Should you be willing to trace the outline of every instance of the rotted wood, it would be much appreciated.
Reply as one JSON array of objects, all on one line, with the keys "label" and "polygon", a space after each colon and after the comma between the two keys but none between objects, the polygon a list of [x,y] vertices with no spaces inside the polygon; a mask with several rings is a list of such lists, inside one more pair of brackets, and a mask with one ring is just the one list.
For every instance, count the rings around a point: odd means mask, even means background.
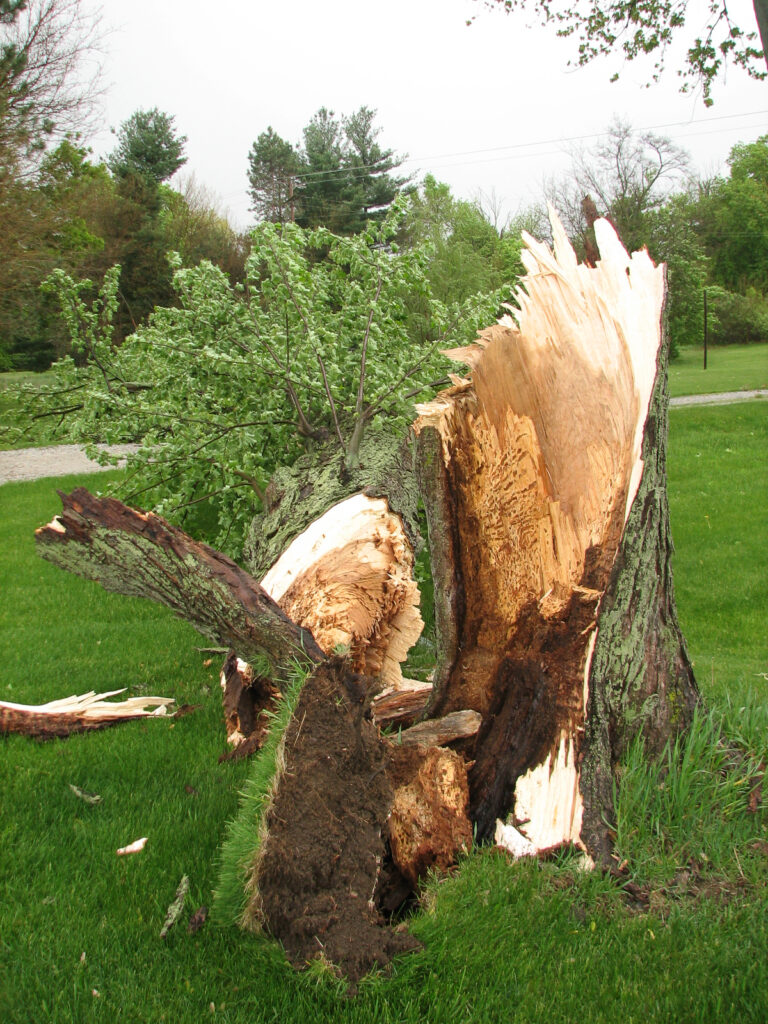
[{"label": "rotted wood", "polygon": [[281,940],[291,961],[299,965],[321,956],[340,967],[352,981],[376,964],[382,966],[396,953],[419,945],[411,936],[388,929],[382,911],[389,893],[398,887],[394,877],[406,881],[404,892],[409,892],[431,867],[448,867],[472,842],[472,829],[467,814],[468,792],[465,761],[452,751],[393,745],[365,717],[375,680],[351,673],[347,662],[330,658],[307,678],[282,740],[269,800],[258,827],[262,839],[250,864],[246,889],[250,896],[242,923],[253,929],[264,927]]},{"label": "rotted wood", "polygon": [[220,678],[227,744],[230,748],[229,752],[220,757],[220,761],[241,759],[247,757],[261,749],[268,735],[279,692],[269,679],[254,673],[252,666],[240,659],[234,651],[230,651],[222,667]]}]

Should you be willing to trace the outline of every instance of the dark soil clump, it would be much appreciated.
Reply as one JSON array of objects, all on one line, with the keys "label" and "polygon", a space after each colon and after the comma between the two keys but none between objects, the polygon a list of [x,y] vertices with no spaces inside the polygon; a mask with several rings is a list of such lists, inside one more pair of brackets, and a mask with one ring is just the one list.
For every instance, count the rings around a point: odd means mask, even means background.
[{"label": "dark soil clump", "polygon": [[353,982],[376,966],[385,966],[395,955],[420,946],[412,936],[387,928],[374,896],[386,854],[384,830],[393,795],[389,774],[389,754],[375,727],[364,719],[366,689],[364,677],[351,677],[343,662],[333,661],[318,668],[305,685],[285,737],[285,764],[267,820],[267,836],[262,846],[257,873],[258,909],[269,931],[282,942],[291,963],[301,968],[311,959],[325,958]]}]

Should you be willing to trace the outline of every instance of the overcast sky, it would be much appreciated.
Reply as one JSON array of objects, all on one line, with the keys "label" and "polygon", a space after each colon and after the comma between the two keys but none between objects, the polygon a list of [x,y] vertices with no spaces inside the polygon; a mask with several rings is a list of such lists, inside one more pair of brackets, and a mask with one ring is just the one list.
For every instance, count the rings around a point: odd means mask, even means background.
[{"label": "overcast sky", "polygon": [[[95,9],[101,9],[106,30],[104,131],[91,142],[97,156],[106,155],[115,145],[108,127],[118,127],[135,109],[156,107],[175,116],[178,131],[188,137],[185,171],[212,190],[238,229],[252,223],[247,192],[247,154],[255,138],[270,125],[291,143],[300,141],[302,128],[321,105],[343,114],[364,105],[377,109],[382,143],[409,157],[406,168],[420,176],[430,171],[464,198],[495,192],[511,212],[540,199],[543,178],[564,172],[572,145],[590,145],[614,116],[673,138],[690,152],[701,173],[722,172],[730,147],[768,132],[768,82],[754,82],[736,68],[715,86],[715,105],[708,110],[699,95],[679,95],[673,69],[656,85],[645,89],[650,66],[605,59],[586,69],[567,69],[574,47],[545,28],[526,29],[526,17],[490,12],[472,0],[323,0],[162,0],[86,0]],[[743,26],[755,27],[751,0],[738,0],[728,8]],[[705,0],[690,0],[688,18],[704,17]],[[621,71],[618,83],[608,82],[613,69]]]}]

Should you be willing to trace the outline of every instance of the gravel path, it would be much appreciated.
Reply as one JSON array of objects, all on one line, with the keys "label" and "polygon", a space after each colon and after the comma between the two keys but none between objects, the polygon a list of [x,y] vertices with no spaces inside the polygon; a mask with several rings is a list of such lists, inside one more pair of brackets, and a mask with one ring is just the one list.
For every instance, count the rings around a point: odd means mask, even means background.
[{"label": "gravel path", "polygon": [[757,390],[749,390],[677,397],[671,399],[670,404],[673,407],[716,404],[731,404],[748,400],[768,398],[768,389],[759,389]]},{"label": "gravel path", "polygon": [[[26,481],[69,474],[91,473],[109,470],[114,467],[100,465],[86,457],[78,445],[62,445],[37,448],[18,449],[0,452],[0,484],[15,481]],[[137,449],[137,445],[126,445],[108,446],[98,446],[119,454],[126,454]]]},{"label": "gravel path", "polygon": [[[0,484],[13,481],[25,481],[48,477],[103,471],[113,467],[103,467],[86,457],[77,444],[56,446],[0,451]],[[672,407],[715,404],[729,404],[750,400],[768,398],[768,389],[688,396],[673,398],[670,403]],[[108,449],[118,454],[124,454],[137,449],[136,445],[118,445]]]}]

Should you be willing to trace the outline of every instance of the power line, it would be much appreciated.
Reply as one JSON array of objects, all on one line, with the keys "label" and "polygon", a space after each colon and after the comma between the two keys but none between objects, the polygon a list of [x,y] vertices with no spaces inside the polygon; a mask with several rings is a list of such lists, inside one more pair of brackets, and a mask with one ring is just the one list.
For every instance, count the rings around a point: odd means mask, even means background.
[{"label": "power line", "polygon": [[[569,136],[555,137],[533,141],[519,142],[508,145],[414,157],[405,156],[400,163],[386,170],[412,163],[428,163],[433,161],[460,157],[525,150],[542,146],[563,145],[600,138],[610,134],[610,128],[598,132]],[[638,133],[685,127],[756,116],[768,115],[768,109],[748,112],[657,124],[639,127],[632,131]],[[376,170],[387,157],[373,163],[360,165],[350,168],[342,167],[319,171],[300,172],[295,176],[302,180],[319,178],[324,180],[336,176],[345,175],[349,177],[368,176],[367,172]],[[717,129],[711,133],[694,133],[697,134],[717,134],[722,131],[731,129]],[[482,162],[486,161],[469,161],[469,163]],[[540,155],[550,155],[552,151]],[[453,166],[463,166],[463,164],[454,164]]]},{"label": "power line", "polygon": [[[456,156],[467,156],[532,148],[540,146],[571,143],[599,138],[610,134],[610,129],[606,129],[599,132],[565,137],[557,137],[530,142],[517,143],[506,146],[496,147],[452,153],[437,154],[429,157],[407,158],[404,162],[436,160],[450,158]],[[710,118],[692,119],[681,122],[673,122],[641,127],[632,130],[634,132],[646,132],[698,124],[707,124],[717,121],[754,116],[768,115],[768,110],[760,110],[743,113],[726,115]]]}]

